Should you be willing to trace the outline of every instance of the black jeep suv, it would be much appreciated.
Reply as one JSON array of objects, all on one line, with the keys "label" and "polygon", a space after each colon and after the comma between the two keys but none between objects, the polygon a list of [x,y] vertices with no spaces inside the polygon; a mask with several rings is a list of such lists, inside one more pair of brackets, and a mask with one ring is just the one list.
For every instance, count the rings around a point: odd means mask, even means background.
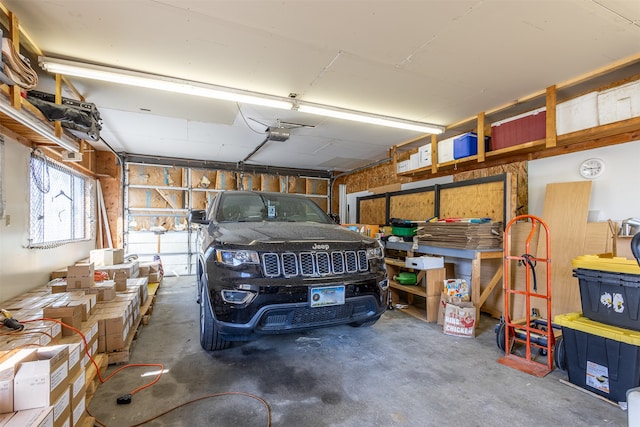
[{"label": "black jeep suv", "polygon": [[200,224],[198,244],[200,248],[196,268],[200,314],[200,340],[204,350],[221,350],[229,347],[232,341],[246,341],[263,334],[275,334],[343,324],[366,326],[374,324],[385,311],[388,303],[388,283],[381,244],[375,239],[367,237],[336,224],[310,199],[302,195],[240,191],[223,191],[218,193],[207,211],[193,210],[190,215],[191,223]]}]

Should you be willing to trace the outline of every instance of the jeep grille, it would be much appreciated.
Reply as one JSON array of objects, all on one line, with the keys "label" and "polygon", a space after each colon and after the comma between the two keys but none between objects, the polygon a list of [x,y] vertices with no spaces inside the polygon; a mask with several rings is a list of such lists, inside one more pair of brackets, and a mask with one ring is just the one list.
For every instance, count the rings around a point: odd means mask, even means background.
[{"label": "jeep grille", "polygon": [[368,271],[368,262],[365,250],[357,251],[310,252],[304,252],[296,253],[290,252],[280,253],[262,253],[262,266],[265,276],[272,277],[318,276],[339,275],[347,273],[352,273]]}]

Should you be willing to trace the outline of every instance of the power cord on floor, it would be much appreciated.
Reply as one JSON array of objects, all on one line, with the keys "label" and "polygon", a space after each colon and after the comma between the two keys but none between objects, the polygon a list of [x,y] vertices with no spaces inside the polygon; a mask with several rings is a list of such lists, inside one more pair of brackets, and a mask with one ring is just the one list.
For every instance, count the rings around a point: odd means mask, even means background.
[{"label": "power cord on floor", "polygon": [[[79,335],[82,339],[85,352],[96,369],[97,376],[100,383],[104,383],[125,369],[133,367],[159,367],[159,374],[150,382],[133,390],[129,393],[118,397],[116,401],[119,404],[129,404],[133,395],[151,386],[159,381],[164,371],[164,364],[127,364],[117,369],[105,378],[103,378],[97,363],[90,353],[87,340],[84,334],[80,330],[65,323],[57,319],[49,318],[40,318],[20,322],[27,323],[42,321],[49,321],[57,323]],[[159,414],[149,419],[133,425],[130,427],[135,427],[143,425],[159,418],[175,410],[196,402],[207,399],[217,397],[228,395],[240,395],[252,398],[263,404],[267,412],[267,427],[271,427],[271,411],[268,402],[258,396],[249,393],[241,392],[220,392],[222,393],[209,394],[183,403]],[[107,426],[93,416],[87,406],[85,410],[89,416],[93,417],[96,423],[103,427]],[[23,330],[21,333],[30,333]],[[51,337],[51,335],[45,334]]]},{"label": "power cord on floor", "polygon": [[[267,427],[271,427],[271,411],[270,406],[267,401],[253,394],[242,392],[220,392],[199,397],[188,401],[167,410],[150,418],[130,426],[128,427],[138,427],[151,422],[178,409],[203,400],[230,395],[239,395],[252,398],[262,403],[266,410],[267,414]],[[96,423],[103,427],[108,427],[92,415],[87,408],[87,413],[96,420]]]},{"label": "power cord on floor", "polygon": [[[57,319],[49,318],[40,318],[20,322],[22,323],[26,323],[42,321],[47,321],[57,323],[61,325],[61,327],[69,329],[81,337],[84,345],[84,349],[86,354],[95,368],[97,377],[100,383],[104,383],[123,370],[133,367],[155,367],[159,368],[159,373],[152,381],[131,391],[131,392],[117,398],[117,404],[129,404],[133,395],[138,392],[151,386],[159,381],[164,370],[164,364],[127,364],[117,369],[105,378],[103,378],[98,365],[89,350],[88,343],[84,334],[80,330]],[[85,407],[85,411],[91,416],[89,413],[88,408]],[[99,424],[104,425],[97,420],[96,420]]]}]

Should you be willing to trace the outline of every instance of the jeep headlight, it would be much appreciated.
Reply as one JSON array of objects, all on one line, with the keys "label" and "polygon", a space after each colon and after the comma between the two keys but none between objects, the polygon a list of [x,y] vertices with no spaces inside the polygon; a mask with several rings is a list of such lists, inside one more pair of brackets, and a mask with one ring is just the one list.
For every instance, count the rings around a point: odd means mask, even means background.
[{"label": "jeep headlight", "polygon": [[216,258],[219,263],[229,266],[237,266],[245,264],[259,264],[259,257],[257,252],[249,250],[218,250],[216,253]]},{"label": "jeep headlight", "polygon": [[382,259],[384,256],[384,252],[382,246],[378,246],[374,248],[368,248],[367,251],[367,259]]}]

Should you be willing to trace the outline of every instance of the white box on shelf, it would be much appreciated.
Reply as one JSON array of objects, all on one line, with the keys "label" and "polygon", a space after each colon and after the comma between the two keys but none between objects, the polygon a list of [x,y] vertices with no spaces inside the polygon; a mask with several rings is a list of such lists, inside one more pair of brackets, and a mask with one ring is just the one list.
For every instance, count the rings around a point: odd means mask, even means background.
[{"label": "white box on shelf", "polygon": [[403,161],[397,162],[397,171],[398,173],[407,172],[409,169],[409,160],[407,160]]},{"label": "white box on shelf", "polygon": [[418,151],[419,157],[419,168],[431,166],[432,162],[431,143],[427,144],[419,147]]},{"label": "white box on shelf", "polygon": [[602,125],[640,116],[640,79],[636,81],[607,90],[600,92],[597,97],[599,124]]},{"label": "white box on shelf", "polygon": [[414,153],[410,155],[409,166],[409,170],[413,170],[418,168],[419,166],[419,153]]},{"label": "white box on shelf", "polygon": [[598,92],[591,92],[570,100],[560,103],[556,107],[556,133],[559,135],[599,126],[598,107]]},{"label": "white box on shelf", "polygon": [[443,163],[455,160],[454,159],[454,141],[455,137],[451,137],[438,142],[438,163]]},{"label": "white box on shelf", "polygon": [[410,268],[424,270],[439,268],[444,268],[444,257],[426,256],[414,257],[407,257],[405,260],[405,267]]}]

